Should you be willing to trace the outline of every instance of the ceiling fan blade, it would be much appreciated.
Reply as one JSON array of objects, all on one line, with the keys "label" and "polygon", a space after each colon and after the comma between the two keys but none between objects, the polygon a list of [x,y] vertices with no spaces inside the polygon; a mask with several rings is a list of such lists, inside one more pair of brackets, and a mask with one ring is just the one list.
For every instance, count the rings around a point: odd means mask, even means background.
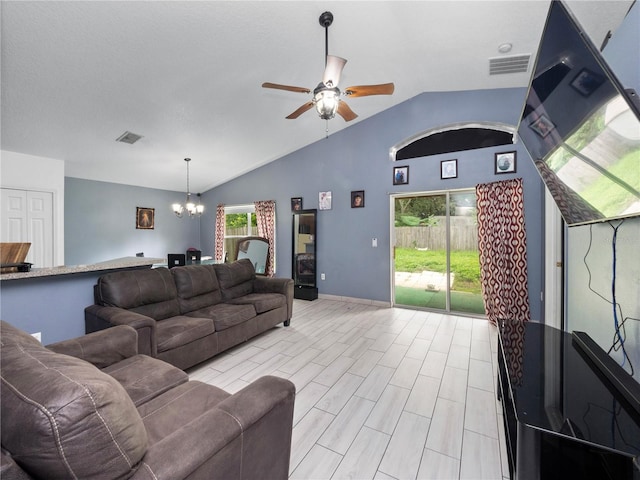
[{"label": "ceiling fan blade", "polygon": [[307,111],[313,107],[313,102],[309,101],[300,107],[295,111],[286,117],[288,119],[294,119],[298,118],[301,114]]},{"label": "ceiling fan blade", "polygon": [[348,96],[353,97],[357,97],[373,95],[391,95],[394,91],[394,83],[386,83],[387,84],[353,86],[346,88],[343,93]]},{"label": "ceiling fan blade", "polygon": [[340,79],[341,73],[347,60],[343,58],[335,56],[327,55],[326,60],[326,65],[324,73],[322,82],[327,86],[331,88],[336,87],[338,84]]},{"label": "ceiling fan blade", "polygon": [[310,93],[311,91],[310,89],[302,87],[291,86],[266,82],[265,81],[262,85],[263,88],[268,88],[277,89],[296,92],[303,93]]},{"label": "ceiling fan blade", "polygon": [[343,117],[344,120],[348,122],[356,118],[358,115],[354,113],[351,109],[345,102],[341,100],[339,103],[337,111],[338,114]]}]

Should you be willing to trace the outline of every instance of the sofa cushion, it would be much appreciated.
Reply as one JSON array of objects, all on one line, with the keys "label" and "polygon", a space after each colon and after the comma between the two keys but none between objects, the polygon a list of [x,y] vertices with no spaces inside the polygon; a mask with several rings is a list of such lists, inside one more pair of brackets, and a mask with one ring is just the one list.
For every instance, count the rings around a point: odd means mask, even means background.
[{"label": "sofa cushion", "polygon": [[122,308],[159,320],[179,315],[179,307],[176,288],[172,275],[167,268],[150,269],[114,272],[103,275],[99,278],[95,290],[96,304]]},{"label": "sofa cushion", "polygon": [[217,387],[196,381],[189,381],[142,405],[138,409],[148,433],[150,446],[168,436],[176,430],[205,413],[230,396],[230,394]]},{"label": "sofa cushion", "polygon": [[136,407],[177,386],[188,381],[189,377],[184,371],[166,362],[144,355],[135,355],[126,359],[106,367],[102,371],[114,377],[123,387],[134,403]]},{"label": "sofa cushion", "polygon": [[177,316],[157,322],[156,335],[158,352],[162,352],[182,346],[211,334],[215,332],[213,319],[188,316]]},{"label": "sofa cushion", "polygon": [[222,299],[219,283],[214,269],[212,265],[190,265],[172,268],[171,270],[176,286],[180,311],[184,314],[202,308],[222,302]]},{"label": "sofa cushion", "polygon": [[222,303],[188,313],[187,316],[203,316],[212,319],[216,331],[218,332],[245,322],[250,319],[256,316],[256,310],[252,304],[240,305],[235,305],[226,303]]},{"label": "sofa cushion", "polygon": [[32,476],[40,478],[73,478],[94,479],[103,478],[106,471],[110,472],[110,478],[127,478],[135,471],[147,448],[147,434],[141,418],[123,387],[112,377],[85,361],[51,351],[26,339],[29,335],[2,321],[1,328],[1,443],[19,465]]},{"label": "sofa cushion", "polygon": [[232,299],[249,294],[253,292],[253,283],[255,279],[255,271],[253,265],[249,259],[242,259],[231,263],[219,264],[213,264],[221,289],[222,298],[225,302]]},{"label": "sofa cushion", "polygon": [[254,306],[257,314],[260,314],[283,306],[287,306],[286,298],[284,295],[276,293],[253,293],[230,300],[229,303],[234,304],[249,304]]}]

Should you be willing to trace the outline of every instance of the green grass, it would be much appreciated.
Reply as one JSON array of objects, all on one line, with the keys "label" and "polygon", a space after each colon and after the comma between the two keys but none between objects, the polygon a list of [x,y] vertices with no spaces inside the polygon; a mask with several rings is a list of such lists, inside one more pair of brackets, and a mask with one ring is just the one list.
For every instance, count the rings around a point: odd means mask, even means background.
[{"label": "green grass", "polygon": [[[481,294],[480,275],[480,267],[477,251],[452,251],[450,255],[451,271],[454,275],[454,283],[451,289],[459,292],[465,292],[475,294]],[[444,250],[428,250],[424,251],[411,248],[401,247],[397,247],[395,254],[395,270],[398,272],[421,272],[425,270],[441,273],[446,273],[446,254]]]}]

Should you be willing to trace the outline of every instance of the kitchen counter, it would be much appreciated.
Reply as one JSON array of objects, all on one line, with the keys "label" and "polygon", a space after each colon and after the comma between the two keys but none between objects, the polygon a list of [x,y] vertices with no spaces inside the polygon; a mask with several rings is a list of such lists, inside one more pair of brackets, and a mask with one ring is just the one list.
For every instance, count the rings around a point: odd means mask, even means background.
[{"label": "kitchen counter", "polygon": [[109,270],[118,270],[132,268],[150,267],[156,264],[166,263],[166,259],[145,257],[123,257],[116,259],[92,264],[68,266],[60,266],[48,268],[33,268],[28,272],[16,272],[0,274],[0,281],[6,281],[33,278],[37,278],[93,272],[103,272]]}]

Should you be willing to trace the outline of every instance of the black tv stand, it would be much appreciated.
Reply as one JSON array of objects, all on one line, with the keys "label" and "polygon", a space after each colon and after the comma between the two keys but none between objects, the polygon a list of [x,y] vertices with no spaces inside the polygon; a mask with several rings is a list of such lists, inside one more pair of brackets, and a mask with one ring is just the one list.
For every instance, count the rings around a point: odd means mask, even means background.
[{"label": "black tv stand", "polygon": [[610,385],[599,368],[595,368],[592,360],[578,344],[590,342],[583,335],[573,336],[566,332],[534,322],[519,322],[504,320],[499,325],[498,360],[498,393],[503,405],[506,444],[511,478],[515,480],[558,479],[576,478],[591,479],[640,480],[640,416],[621,392]]},{"label": "black tv stand", "polygon": [[628,407],[636,412],[636,419],[640,418],[640,384],[637,382],[600,347],[589,335],[584,332],[573,331],[572,336],[575,343],[588,358],[592,366],[599,371],[606,382],[628,402]]}]

